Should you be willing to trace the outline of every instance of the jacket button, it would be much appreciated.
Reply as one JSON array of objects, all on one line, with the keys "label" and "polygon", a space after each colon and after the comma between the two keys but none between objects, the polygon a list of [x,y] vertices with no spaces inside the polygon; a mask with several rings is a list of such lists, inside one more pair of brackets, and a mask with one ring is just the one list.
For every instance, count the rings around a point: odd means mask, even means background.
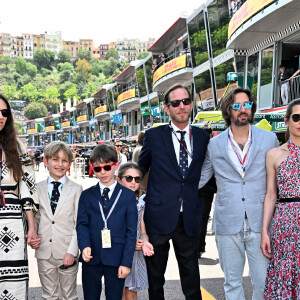
[{"label": "jacket button", "polygon": [[50,239],[49,242],[52,242],[52,239]]},{"label": "jacket button", "polygon": [[55,224],[55,221],[52,221],[52,224]]},{"label": "jacket button", "polygon": [[182,183],[182,186],[184,186],[184,183]]},{"label": "jacket button", "polygon": [[179,200],[181,202],[183,202],[183,198],[180,197]]},{"label": "jacket button", "polygon": [[245,198],[242,198],[242,201],[245,201]]},{"label": "jacket button", "polygon": [[247,183],[243,182],[243,186],[244,185]]}]

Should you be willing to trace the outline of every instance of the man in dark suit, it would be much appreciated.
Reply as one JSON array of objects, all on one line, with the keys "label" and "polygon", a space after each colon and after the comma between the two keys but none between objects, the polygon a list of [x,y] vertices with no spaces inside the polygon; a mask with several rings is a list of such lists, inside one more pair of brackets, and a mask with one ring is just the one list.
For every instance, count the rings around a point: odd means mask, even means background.
[{"label": "man in dark suit", "polygon": [[201,220],[202,202],[198,195],[198,183],[201,173],[201,169],[209,139],[209,135],[204,130],[190,126],[189,121],[193,105],[190,93],[185,87],[178,85],[170,89],[165,95],[165,109],[171,119],[170,124],[147,130],[139,160],[139,164],[144,174],[150,169],[147,193],[145,199],[146,203],[144,217],[149,240],[154,245],[155,255],[147,258],[147,262],[149,285],[149,300],[156,300],[164,299],[163,285],[165,281],[164,276],[168,259],[169,241],[172,240],[178,264],[183,292],[187,299],[201,299],[199,267],[197,254],[198,250],[198,243],[201,227]]}]

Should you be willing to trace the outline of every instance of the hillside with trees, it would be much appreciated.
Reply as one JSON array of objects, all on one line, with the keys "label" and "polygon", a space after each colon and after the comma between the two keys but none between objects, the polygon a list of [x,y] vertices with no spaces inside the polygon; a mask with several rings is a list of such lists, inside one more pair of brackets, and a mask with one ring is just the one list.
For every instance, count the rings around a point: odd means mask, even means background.
[{"label": "hillside with trees", "polygon": [[73,101],[74,97],[79,100],[88,98],[105,84],[112,82],[112,78],[116,76],[126,68],[129,63],[125,62],[120,62],[117,51],[110,49],[107,53],[105,59],[101,61],[96,58],[92,58],[90,52],[85,50],[79,50],[76,59],[72,60],[70,54],[65,51],[60,51],[56,60],[54,53],[48,50],[37,50],[34,54],[33,60],[27,60],[22,57],[18,57],[14,59],[6,56],[0,56],[0,92],[10,100],[24,100],[28,105],[24,111],[24,115],[29,119],[44,117],[58,112],[60,103],[65,103],[69,98]]}]

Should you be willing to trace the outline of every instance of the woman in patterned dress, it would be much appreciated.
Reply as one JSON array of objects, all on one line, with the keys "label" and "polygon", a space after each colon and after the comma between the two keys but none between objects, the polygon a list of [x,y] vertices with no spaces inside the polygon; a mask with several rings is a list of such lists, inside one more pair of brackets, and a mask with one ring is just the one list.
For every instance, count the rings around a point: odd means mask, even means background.
[{"label": "woman in patterned dress", "polygon": [[[261,248],[265,256],[270,259],[267,275],[264,295],[264,299],[300,299],[300,100],[298,99],[290,103],[286,111],[285,122],[288,127],[289,134],[289,138],[288,142],[279,147],[273,149],[268,152],[266,157],[267,177],[267,193],[265,198],[264,209],[263,224],[261,236]],[[268,229],[273,216],[272,225],[269,238],[268,233]],[[278,189],[279,200],[276,207],[277,197],[277,187]],[[275,207],[276,209],[273,217]]]},{"label": "woman in patterned dress", "polygon": [[119,183],[135,192],[137,196],[138,221],[137,226],[137,235],[136,250],[134,254],[131,271],[129,275],[125,278],[125,287],[122,299],[125,300],[137,300],[137,292],[143,291],[148,289],[148,280],[147,273],[146,264],[144,256],[151,256],[154,254],[153,247],[148,241],[148,236],[146,232],[145,224],[143,218],[144,209],[145,203],[143,199],[145,195],[139,196],[139,190],[141,178],[141,171],[139,167],[136,163],[126,163],[121,166],[119,170],[117,179]]},{"label": "woman in patterned dress", "polygon": [[4,299],[23,300],[28,298],[28,279],[29,275],[28,270],[26,236],[28,243],[32,240],[39,241],[34,227],[34,219],[33,212],[37,207],[37,203],[35,199],[36,185],[33,172],[32,161],[28,155],[24,146],[17,140],[13,122],[12,113],[8,101],[4,96],[0,94],[0,149],[1,169],[0,178],[1,182],[0,187],[0,299]]}]

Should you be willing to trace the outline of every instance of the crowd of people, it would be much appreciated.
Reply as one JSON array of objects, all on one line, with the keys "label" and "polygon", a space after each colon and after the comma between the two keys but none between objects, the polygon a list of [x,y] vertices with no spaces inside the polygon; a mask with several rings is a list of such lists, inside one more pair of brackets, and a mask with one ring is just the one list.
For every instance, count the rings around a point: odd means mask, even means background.
[{"label": "crowd of people", "polygon": [[85,190],[66,176],[73,159],[72,151],[64,142],[54,141],[45,147],[43,160],[50,176],[36,185],[33,173],[32,162],[23,145],[17,140],[8,100],[0,94],[0,156],[1,160],[0,223],[0,272],[1,292],[9,299],[26,299],[28,294],[28,268],[26,243],[34,249],[37,260],[43,299],[59,299],[59,289],[63,299],[77,299],[76,279],[79,261],[82,265],[82,282],[84,299],[99,300],[102,290],[102,278],[104,277],[106,299],[136,299],[139,291],[148,290],[150,300],[164,299],[165,274],[171,240],[178,264],[183,294],[186,299],[202,299],[198,259],[205,250],[205,233],[213,196],[216,191],[213,225],[220,263],[225,278],[224,287],[226,299],[244,299],[242,280],[246,254],[248,259],[254,299],[300,299],[299,277],[300,273],[299,253],[300,243],[299,203],[300,199],[300,100],[294,100],[288,106],[285,118],[288,140],[280,146],[275,134],[253,126],[256,103],[249,90],[238,88],[228,93],[221,103],[221,111],[228,129],[212,139],[208,131],[189,124],[193,103],[190,93],[184,86],[176,85],[165,93],[165,109],[171,120],[169,124],[150,129],[139,135],[138,145],[132,156],[132,163],[121,151],[123,145],[118,139],[112,144],[99,144],[91,153],[89,159],[92,170],[99,180],[97,184]]}]

